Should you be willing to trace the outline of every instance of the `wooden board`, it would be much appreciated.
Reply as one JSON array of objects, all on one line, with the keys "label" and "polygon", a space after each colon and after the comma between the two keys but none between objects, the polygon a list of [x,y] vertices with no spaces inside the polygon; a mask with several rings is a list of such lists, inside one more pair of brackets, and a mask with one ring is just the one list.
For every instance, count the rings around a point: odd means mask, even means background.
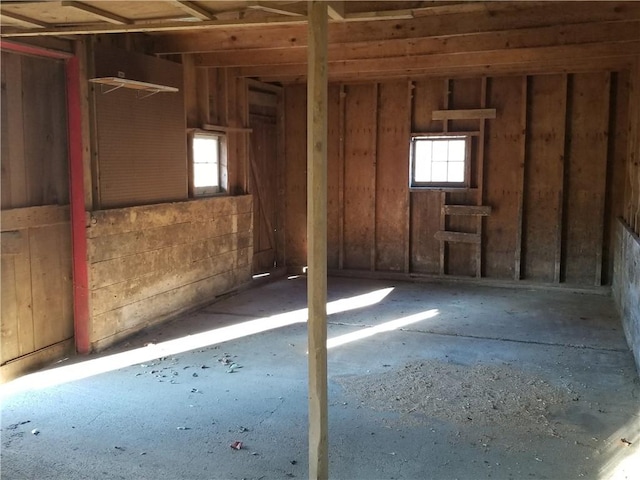
[{"label": "wooden board", "polygon": [[607,162],[607,140],[609,120],[609,74],[605,73],[573,74],[570,85],[569,100],[570,141],[568,146],[567,179],[565,201],[565,226],[563,276],[564,281],[571,284],[594,285],[602,253],[602,240]]},{"label": "wooden board", "polygon": [[353,85],[346,88],[345,137],[345,201],[344,248],[345,252],[344,267],[351,269],[369,269],[371,265],[371,246],[374,242],[375,222],[375,182],[375,158],[372,146],[376,136],[376,110],[375,85]]},{"label": "wooden board", "polygon": [[328,113],[327,188],[327,256],[328,268],[337,269],[339,265],[341,245],[341,230],[343,218],[342,191],[342,175],[344,174],[341,149],[344,132],[342,131],[343,123],[340,118],[345,114],[341,110],[343,103],[340,98],[341,90],[340,85],[330,85],[328,91]]},{"label": "wooden board", "polygon": [[4,363],[29,354],[73,337],[70,228],[68,207],[45,206],[11,210],[2,212],[2,276],[0,305],[2,321],[1,363]]},{"label": "wooden board", "polygon": [[563,189],[566,93],[567,91],[566,76],[562,75],[549,75],[530,77],[528,109],[525,178],[525,190],[523,242],[523,279],[552,283],[555,279],[556,250],[561,234],[561,213]]},{"label": "wooden board", "polygon": [[286,240],[287,262],[290,267],[306,266],[306,166],[306,86],[288,86],[285,91],[285,118],[287,137],[285,152],[287,161],[286,166],[286,214],[287,236]]},{"label": "wooden board", "polygon": [[521,129],[521,115],[525,93],[521,77],[497,77],[490,80],[488,90],[489,105],[498,111],[496,119],[487,122],[486,130],[485,165],[484,175],[485,187],[485,203],[492,206],[492,214],[486,219],[485,240],[485,273],[488,278],[512,279],[514,275],[516,248],[518,234],[518,216],[522,182],[521,175],[524,133]]},{"label": "wooden board", "polygon": [[387,271],[404,271],[406,238],[409,234],[405,227],[409,212],[406,193],[409,181],[409,143],[410,129],[407,99],[409,82],[381,83],[379,93],[378,134],[376,185],[376,270]]}]

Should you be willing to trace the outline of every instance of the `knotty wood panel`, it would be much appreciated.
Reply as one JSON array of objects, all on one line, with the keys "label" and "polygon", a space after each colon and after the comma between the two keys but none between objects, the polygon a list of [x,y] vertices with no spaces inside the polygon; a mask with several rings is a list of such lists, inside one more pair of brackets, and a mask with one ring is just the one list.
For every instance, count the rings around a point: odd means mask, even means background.
[{"label": "knotty wood panel", "polygon": [[2,119],[2,209],[55,204],[63,205],[69,203],[68,178],[65,76],[64,63],[57,61],[2,52],[2,97],[1,101]]},{"label": "knotty wood panel", "polygon": [[88,230],[91,288],[91,341],[93,348],[102,348],[127,334],[214,298],[250,280],[253,242],[252,196],[218,197],[186,202],[92,212],[91,225]]},{"label": "knotty wood panel", "polygon": [[601,266],[602,242],[607,162],[607,142],[609,115],[609,73],[586,73],[572,75],[569,96],[570,133],[569,137],[566,188],[564,255],[563,279],[568,283],[587,285],[593,285],[596,280],[596,272]]},{"label": "knotty wood panel", "polygon": [[287,136],[285,151],[287,161],[286,168],[286,215],[287,235],[286,242],[287,264],[291,266],[305,266],[307,257],[306,210],[306,86],[295,86],[287,87],[285,94],[285,120]]},{"label": "knotty wood panel", "polygon": [[328,116],[327,175],[327,256],[328,268],[333,269],[339,268],[339,260],[341,245],[341,227],[343,219],[342,203],[341,205],[344,167],[342,160],[341,146],[343,142],[343,135],[341,117],[344,113],[340,111],[342,103],[340,97],[340,85],[330,85],[328,91]]},{"label": "knotty wood panel", "polygon": [[565,75],[532,76],[529,88],[527,145],[526,150],[523,252],[523,279],[554,282],[557,257],[556,250],[561,234],[561,215],[563,187],[565,132],[565,115],[567,87]]},{"label": "knotty wood panel", "polygon": [[522,106],[526,93],[523,89],[522,77],[499,77],[490,79],[488,87],[488,107],[497,108],[497,118],[486,123],[485,170],[485,202],[492,207],[492,213],[486,220],[485,239],[485,273],[488,278],[512,279],[514,275],[516,248],[518,233],[518,214],[521,192],[522,157],[524,136],[521,125]]},{"label": "knotty wood panel", "polygon": [[408,81],[391,83],[382,83],[379,87],[377,166],[376,179],[376,214],[375,218],[376,252],[376,270],[385,271],[403,271],[405,258],[406,238],[409,234],[405,227],[409,210],[407,203],[407,194],[409,170],[409,158],[410,118],[408,99]]},{"label": "knotty wood panel", "polygon": [[[410,217],[411,254],[410,263],[412,272],[435,274],[439,272],[439,254],[440,242],[434,238],[435,233],[440,230],[440,191],[416,190],[410,193]],[[443,121],[432,121],[432,111],[442,109],[444,96],[444,83],[442,79],[428,79],[415,82],[413,93],[412,124],[412,131],[422,133],[443,131]]]},{"label": "knotty wood panel", "polygon": [[347,269],[369,269],[371,265],[371,249],[374,241],[375,229],[375,181],[376,175],[375,156],[376,114],[376,85],[353,85],[346,88],[345,135],[345,200],[344,249],[345,253],[344,264]]}]

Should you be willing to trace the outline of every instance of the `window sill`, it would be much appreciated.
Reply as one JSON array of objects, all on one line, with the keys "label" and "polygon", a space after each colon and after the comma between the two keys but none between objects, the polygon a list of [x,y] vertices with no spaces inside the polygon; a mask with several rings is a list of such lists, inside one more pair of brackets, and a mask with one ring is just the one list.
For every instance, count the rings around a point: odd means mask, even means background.
[{"label": "window sill", "polygon": [[412,186],[408,188],[410,192],[422,192],[426,191],[449,192],[475,192],[479,189],[470,187],[462,186],[456,187],[450,186],[452,187],[446,186]]}]

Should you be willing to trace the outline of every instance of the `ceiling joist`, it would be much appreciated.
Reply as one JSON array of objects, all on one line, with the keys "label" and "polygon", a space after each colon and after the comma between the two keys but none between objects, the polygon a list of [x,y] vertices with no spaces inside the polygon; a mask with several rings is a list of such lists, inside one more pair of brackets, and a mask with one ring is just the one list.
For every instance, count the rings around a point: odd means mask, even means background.
[{"label": "ceiling joist", "polygon": [[3,10],[1,15],[18,22],[29,28],[37,28],[37,29],[50,27],[50,25],[44,22],[39,21],[23,15],[13,12],[9,12]]},{"label": "ceiling joist", "polygon": [[287,16],[297,17],[306,15],[306,11],[299,9],[277,5],[271,2],[254,0],[255,1],[247,1],[247,8],[255,10],[259,10],[270,13],[275,14]]},{"label": "ceiling joist", "polygon": [[112,24],[123,25],[132,24],[131,20],[104,10],[84,3],[79,1],[62,1],[61,4],[64,7],[74,8],[90,14],[95,17]]},{"label": "ceiling joist", "polygon": [[179,1],[175,0],[170,2],[175,5],[182,10],[197,19],[206,21],[207,20],[213,20],[217,17],[203,8],[190,1]]}]

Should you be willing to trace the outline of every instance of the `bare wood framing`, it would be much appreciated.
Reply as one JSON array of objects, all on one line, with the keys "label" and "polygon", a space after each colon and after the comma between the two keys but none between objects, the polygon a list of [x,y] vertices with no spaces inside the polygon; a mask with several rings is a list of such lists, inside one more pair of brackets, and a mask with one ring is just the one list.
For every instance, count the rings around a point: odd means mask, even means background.
[{"label": "bare wood framing", "polygon": [[175,5],[182,10],[197,19],[202,20],[212,20],[216,18],[213,14],[191,1],[172,1],[171,3]]},{"label": "bare wood framing", "polygon": [[[481,118],[480,122],[478,138],[477,167],[477,186],[476,205],[481,206],[484,202],[484,161],[485,139],[485,118]],[[483,246],[482,244],[484,221],[481,215],[476,218],[476,232],[480,237],[481,240],[476,249],[476,278],[482,278],[482,260]],[[487,78],[483,76],[481,82],[480,103],[481,109],[485,109],[487,96]],[[487,216],[491,210],[489,206]]]},{"label": "bare wood framing", "polygon": [[307,219],[308,241],[308,314],[309,398],[309,479],[328,479],[328,410],[327,387],[327,331],[326,320],[327,280],[327,147],[328,68],[327,53],[328,18],[326,2],[309,0],[309,30],[307,116],[308,126],[307,151],[308,163],[307,195],[308,211]]},{"label": "bare wood framing", "polygon": [[518,169],[520,181],[518,185],[519,190],[518,195],[518,207],[516,231],[515,256],[514,261],[514,280],[521,280],[522,237],[523,231],[523,216],[524,204],[525,182],[526,142],[526,136],[527,128],[526,124],[527,112],[528,76],[523,76],[522,84],[523,98],[520,121],[521,140],[521,149]]},{"label": "bare wood framing", "polygon": [[203,130],[215,132],[236,133],[242,133],[240,132],[249,133],[253,132],[253,128],[239,127],[228,126],[218,125],[205,123],[201,125],[201,129]]},{"label": "bare wood framing", "polygon": [[346,103],[346,91],[345,87],[342,83],[340,86],[339,111],[339,161],[339,242],[339,269],[344,269],[344,214],[345,158],[345,125]]},{"label": "bare wood framing", "polygon": [[554,269],[554,283],[560,283],[561,279],[563,255],[563,249],[564,219],[565,196],[566,184],[566,160],[568,149],[566,131],[570,113],[568,104],[570,91],[569,90],[569,75],[564,75],[564,88],[565,92],[564,113],[565,122],[563,122],[562,131],[558,133],[559,137],[563,138],[564,149],[562,157],[560,172],[560,176],[562,180],[558,197],[558,203],[556,225],[557,223],[557,232],[555,256]]},{"label": "bare wood framing", "polygon": [[132,23],[131,20],[96,7],[84,3],[79,1],[62,1],[61,4],[64,7],[69,7],[77,9],[90,14],[100,19],[113,24],[120,25],[127,25]]},{"label": "bare wood framing", "polygon": [[376,202],[377,180],[377,127],[378,123],[379,91],[379,84],[375,83],[373,91],[373,101],[374,107],[372,110],[372,114],[373,120],[372,125],[377,126],[372,129],[372,132],[370,150],[372,152],[373,162],[372,195],[372,204],[373,212],[372,216],[373,220],[373,226],[370,257],[370,270],[375,271],[376,269],[376,248],[377,250],[376,237],[377,226],[376,217]]},{"label": "bare wood framing", "polygon": [[437,110],[433,111],[432,118],[434,120],[455,120],[478,119],[487,119],[496,118],[496,109],[463,109],[459,110]]},{"label": "bare wood framing", "polygon": [[[404,273],[408,274],[410,272],[411,264],[411,192],[408,187],[406,190],[406,206],[407,210],[406,215],[406,219],[404,231],[405,231],[404,254]],[[407,116],[406,120],[408,123],[408,131],[411,131],[412,106],[414,83],[409,79],[408,84],[407,104],[406,106]],[[408,171],[406,175],[410,175]]]},{"label": "bare wood framing", "polygon": [[342,0],[333,0],[327,2],[328,13],[329,17],[333,20],[345,20],[345,2]]},{"label": "bare wood framing", "polygon": [[23,24],[28,27],[39,29],[44,29],[52,27],[50,24],[36,20],[26,16],[9,11],[3,10],[2,15],[6,17],[19,22]]},{"label": "bare wood framing", "polygon": [[279,5],[273,4],[275,3],[264,1],[255,0],[246,2],[249,9],[259,10],[274,14],[288,16],[297,17],[304,16],[306,13],[293,8],[288,8],[285,6]]},{"label": "bare wood framing", "polygon": [[[597,240],[595,273],[594,286],[602,286],[602,277],[604,237],[606,210],[606,194],[602,194],[600,201],[600,214],[598,218],[598,226],[596,230]],[[605,83],[605,91],[601,94],[609,100],[606,104],[604,115],[607,119],[609,119],[611,108],[611,73],[607,73],[607,80]],[[607,162],[610,161],[608,147],[606,147],[604,152],[602,152]],[[608,136],[611,132],[608,131],[609,122],[607,122],[607,127],[606,135]],[[606,182],[606,174],[600,181]],[[606,184],[603,190],[606,193]]]}]

